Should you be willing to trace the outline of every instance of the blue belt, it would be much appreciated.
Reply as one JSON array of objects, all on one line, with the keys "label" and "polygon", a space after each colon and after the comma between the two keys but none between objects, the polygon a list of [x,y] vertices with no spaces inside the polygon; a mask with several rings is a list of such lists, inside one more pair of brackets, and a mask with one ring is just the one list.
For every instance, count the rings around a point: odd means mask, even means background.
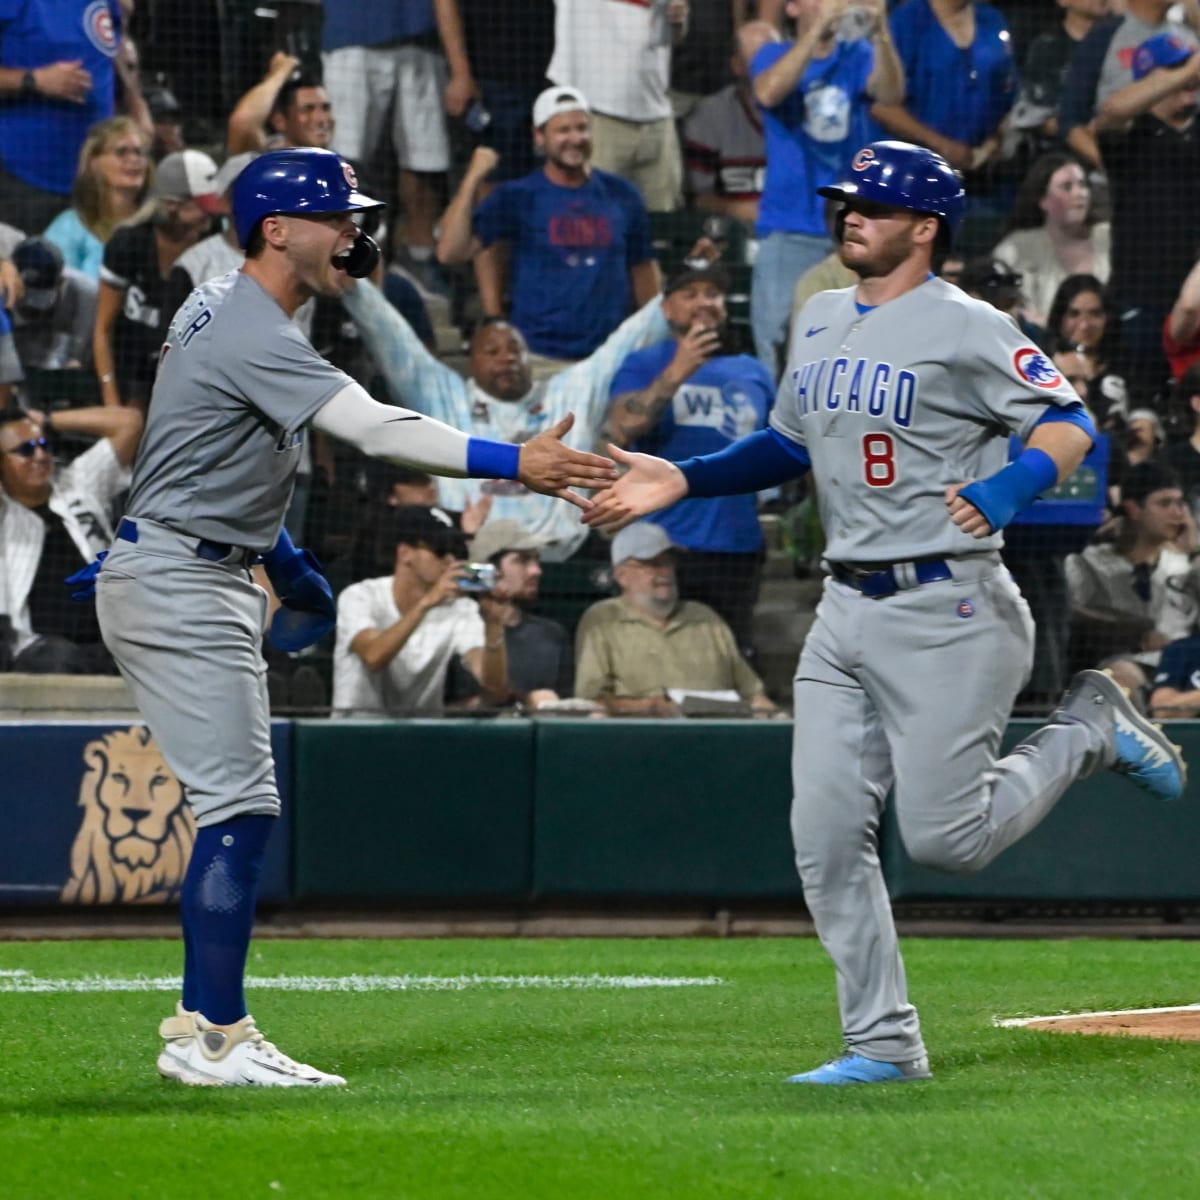
[{"label": "blue belt", "polygon": [[[889,597],[909,587],[953,579],[953,574],[947,561],[926,559],[902,564],[860,566],[834,562],[828,564],[833,576],[841,582],[859,591],[865,596],[876,599]],[[896,571],[911,567],[911,583],[904,582]]]},{"label": "blue belt", "polygon": [[[197,539],[195,550],[196,556],[211,562],[225,562],[237,554],[234,561],[249,568],[257,557],[255,553],[247,549],[229,544],[215,542],[208,539]],[[117,538],[136,544],[139,540],[139,532],[136,522],[129,518],[122,518],[117,533]]]}]

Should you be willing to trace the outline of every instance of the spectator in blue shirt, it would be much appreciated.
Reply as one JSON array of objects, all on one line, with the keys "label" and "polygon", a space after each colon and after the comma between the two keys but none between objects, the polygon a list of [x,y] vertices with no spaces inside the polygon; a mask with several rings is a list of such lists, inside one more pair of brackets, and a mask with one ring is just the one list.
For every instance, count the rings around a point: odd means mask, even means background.
[{"label": "spectator in blue shirt", "polygon": [[1001,126],[1016,101],[1018,78],[1010,34],[1000,9],[979,0],[910,0],[895,10],[891,19],[892,33],[905,70],[906,96],[903,104],[877,104],[871,113],[888,135],[932,148],[959,171],[973,173],[967,184],[968,214],[995,208],[996,197],[991,196],[993,181],[982,169],[995,161],[1001,146]]},{"label": "spectator in blue shirt", "polygon": [[550,371],[594,352],[635,307],[640,307],[657,294],[661,279],[652,247],[648,215],[636,186],[591,166],[590,117],[587,101],[577,89],[556,86],[541,93],[533,109],[534,138],[546,161],[542,169],[496,187],[471,215],[477,194],[499,158],[489,146],[476,148],[461,186],[442,219],[438,255],[443,264],[474,260],[484,311],[489,317],[504,314],[505,280],[500,251],[507,249],[511,273],[509,314],[534,355],[550,362],[543,364]]},{"label": "spectator in blue shirt", "polygon": [[794,287],[801,275],[829,254],[830,242],[819,188],[833,183],[846,169],[852,152],[869,139],[869,102],[897,105],[904,99],[904,73],[883,15],[883,0],[866,0],[852,7],[867,16],[867,22],[853,29],[843,25],[847,0],[788,0],[786,11],[796,22],[796,40],[784,42],[766,22],[757,22],[742,35],[756,99],[763,109],[767,168],[757,227],[760,242],[752,277],[751,318],[757,356],[774,377],[777,371],[777,349],[785,340]]},{"label": "spectator in blue shirt", "polygon": [[122,12],[117,0],[60,0],[52,5],[36,0],[0,0],[0,208],[5,220],[32,234],[40,233],[68,203],[78,156],[90,126],[114,114],[115,61],[120,47]]},{"label": "spectator in blue shirt", "polygon": [[[608,432],[617,444],[674,461],[717,452],[739,439],[764,428],[774,395],[774,379],[754,357],[725,351],[727,274],[721,267],[702,259],[691,260],[667,283],[662,307],[673,337],[627,355],[612,382]],[[717,611],[730,626],[743,651],[751,645],[751,622],[761,574],[763,542],[753,493],[707,499],[685,499],[650,518],[665,528],[672,543],[690,551],[679,562],[680,592],[685,598],[702,601]]]}]

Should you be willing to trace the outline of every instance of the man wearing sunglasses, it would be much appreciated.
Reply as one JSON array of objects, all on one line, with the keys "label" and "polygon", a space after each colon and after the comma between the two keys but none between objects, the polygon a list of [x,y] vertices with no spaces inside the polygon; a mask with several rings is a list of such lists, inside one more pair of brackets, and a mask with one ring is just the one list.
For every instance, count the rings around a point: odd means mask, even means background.
[{"label": "man wearing sunglasses", "polygon": [[[0,659],[11,670],[32,673],[106,673],[116,670],[102,643],[93,607],[71,603],[62,579],[90,562],[112,539],[111,506],[115,497],[129,485],[129,473],[142,427],[141,415],[134,409],[99,406],[42,414],[11,406],[0,410],[0,618],[7,621]],[[64,468],[56,468],[52,443],[56,434],[93,436],[100,440]]]}]

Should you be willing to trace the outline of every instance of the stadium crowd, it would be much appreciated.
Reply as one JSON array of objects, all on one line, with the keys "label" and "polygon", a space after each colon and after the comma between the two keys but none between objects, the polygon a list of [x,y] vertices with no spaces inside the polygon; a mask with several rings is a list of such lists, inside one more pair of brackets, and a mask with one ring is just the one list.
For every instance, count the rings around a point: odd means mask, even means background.
[{"label": "stadium crowd", "polygon": [[[0,670],[59,674],[113,672],[93,612],[61,582],[104,549],[116,528],[166,329],[191,288],[242,263],[230,216],[231,186],[255,155],[286,145],[334,148],[390,207],[372,232],[386,253],[374,276],[302,307],[295,319],[316,347],[383,400],[427,413],[476,435],[521,442],[574,413],[568,443],[591,450],[612,442],[677,460],[718,450],[766,425],[795,312],[816,291],[854,282],[836,256],[830,207],[818,197],[866,142],[890,136],[933,148],[964,176],[968,215],[940,273],[1013,318],[1087,403],[1104,435],[1078,473],[1026,511],[1006,533],[1006,558],[1038,619],[1036,666],[1022,701],[1032,712],[1050,704],[1077,667],[1110,664],[1143,704],[1166,716],[1200,714],[1200,216],[1193,198],[1200,175],[1200,0],[1057,0],[1057,5],[930,0],[284,0],[269,10],[162,0],[9,0],[0,12]],[[346,715],[513,711],[662,716],[779,712],[754,668],[766,525],[787,530],[797,579],[820,561],[820,532],[802,528],[811,507],[800,485],[754,497],[687,500],[610,540],[585,529],[573,508],[505,481],[441,479],[373,464],[315,434],[307,447],[286,527],[321,559],[340,596],[337,630],[310,653],[267,652],[274,704]]]}]

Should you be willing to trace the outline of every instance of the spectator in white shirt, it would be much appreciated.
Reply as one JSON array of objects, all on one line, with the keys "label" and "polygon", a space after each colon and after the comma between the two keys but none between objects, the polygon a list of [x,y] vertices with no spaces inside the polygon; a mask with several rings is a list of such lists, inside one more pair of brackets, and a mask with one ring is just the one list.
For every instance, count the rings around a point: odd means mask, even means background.
[{"label": "spectator in white shirt", "polygon": [[447,515],[435,508],[404,506],[387,510],[381,517],[379,545],[395,547],[393,573],[352,584],[339,595],[333,683],[333,709],[340,715],[438,716],[443,710],[447,670],[455,654],[480,684],[484,705],[502,705],[509,697],[505,634],[496,597],[480,592],[477,602],[464,593],[466,546],[462,535]]}]

